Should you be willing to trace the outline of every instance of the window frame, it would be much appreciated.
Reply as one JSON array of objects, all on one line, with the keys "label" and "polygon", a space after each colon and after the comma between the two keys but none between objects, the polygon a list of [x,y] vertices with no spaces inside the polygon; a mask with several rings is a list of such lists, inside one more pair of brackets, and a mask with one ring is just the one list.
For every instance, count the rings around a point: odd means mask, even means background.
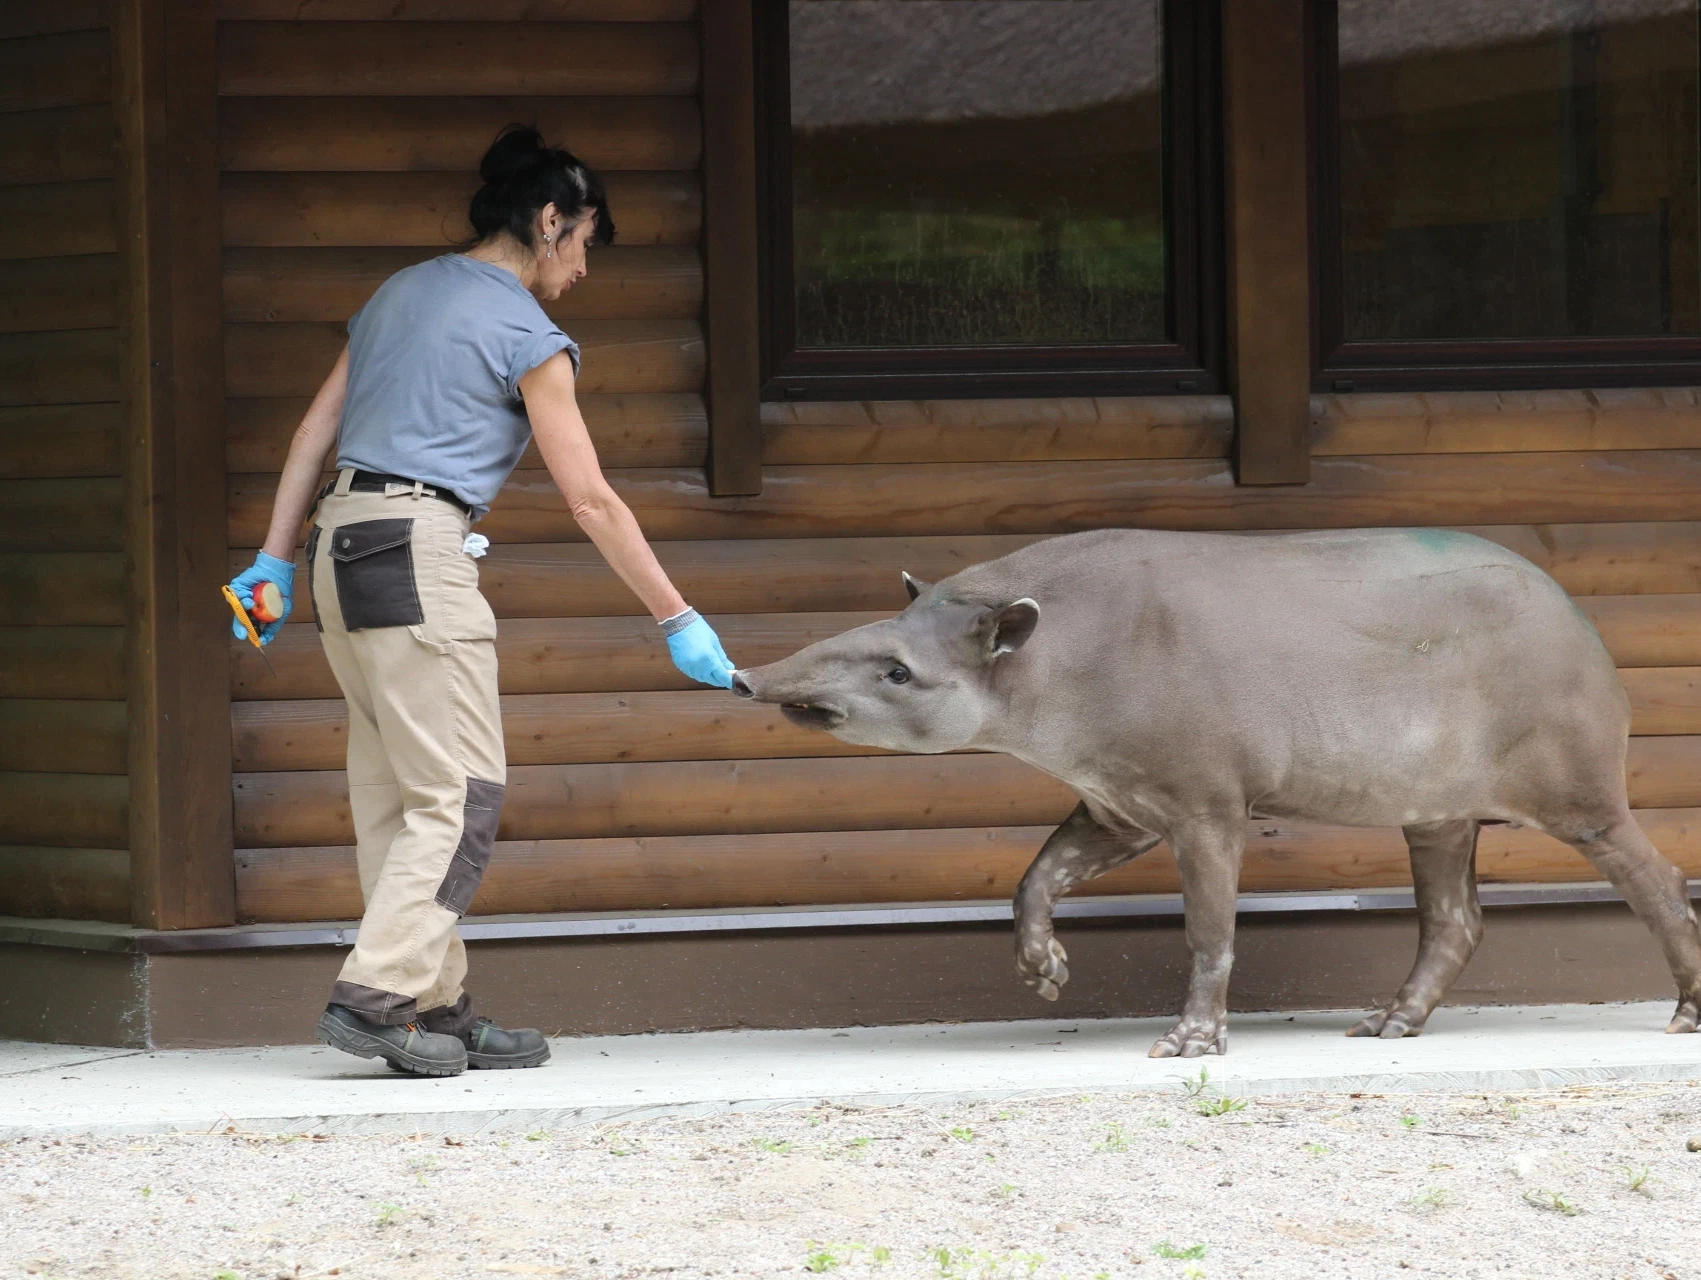
[{"label": "window frame", "polygon": [[1037,397],[1110,394],[1209,394],[1223,387],[1222,203],[1217,2],[1161,0],[1164,41],[1162,124],[1165,139],[1166,313],[1173,342],[1077,345],[1003,344],[967,347],[798,348],[796,339],[790,147],[788,0],[756,0],[754,7],[759,214],[758,222],[762,400],[807,400]]},{"label": "window frame", "polygon": [[1342,127],[1339,96],[1338,0],[1313,0],[1316,125],[1313,144],[1316,173],[1313,293],[1313,391],[1326,393],[1360,390],[1481,390],[1685,385],[1701,382],[1701,336],[1581,337],[1509,339],[1346,340],[1342,225]]}]

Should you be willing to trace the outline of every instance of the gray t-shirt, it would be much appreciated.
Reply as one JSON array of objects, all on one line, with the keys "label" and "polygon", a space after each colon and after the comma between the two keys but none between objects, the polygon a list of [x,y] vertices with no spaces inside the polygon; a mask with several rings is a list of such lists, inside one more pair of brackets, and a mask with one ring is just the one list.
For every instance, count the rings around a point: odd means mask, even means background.
[{"label": "gray t-shirt", "polygon": [[532,433],[518,387],[520,379],[559,351],[568,351],[576,373],[581,359],[578,346],[552,322],[515,275],[496,265],[453,253],[407,268],[390,277],[348,324],[350,357],[348,388],[339,436],[337,465],[402,476],[451,491],[474,508],[475,518],[484,514],[527,447]]}]

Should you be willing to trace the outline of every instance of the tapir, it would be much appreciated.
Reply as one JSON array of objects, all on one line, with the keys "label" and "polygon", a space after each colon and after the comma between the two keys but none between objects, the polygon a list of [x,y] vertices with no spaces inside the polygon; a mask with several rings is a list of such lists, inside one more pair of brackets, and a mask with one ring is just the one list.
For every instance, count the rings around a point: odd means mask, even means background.
[{"label": "tapir", "polygon": [[1656,850],[1631,815],[1625,784],[1629,703],[1603,640],[1558,584],[1528,560],[1480,537],[1434,529],[1250,534],[1107,530],[1048,539],[931,584],[903,575],[912,600],[902,613],[814,644],[781,661],[735,672],[735,693],[779,706],[786,718],[851,743],[917,754],[975,749],[1007,753],[1065,782],[1081,799],[1023,876],[1015,895],[1017,973],[1051,1000],[1069,974],[1052,926],[1054,904],[1074,887],[1168,841],[1179,865],[1192,974],[1180,1019],[1150,1050],[1154,1058],[1224,1052],[1241,855],[1249,819],[1296,820],[1361,827],[1400,826],[1408,843],[1420,934],[1415,967],[1392,1001],[1347,1033],[1392,1038],[1419,1033],[1482,938],[1474,859],[1482,823],[1525,824],[1571,845],[1616,887],[1661,945],[1680,992],[1668,1033],[1695,1032],[1701,1019],[1701,934],[1683,874]]}]

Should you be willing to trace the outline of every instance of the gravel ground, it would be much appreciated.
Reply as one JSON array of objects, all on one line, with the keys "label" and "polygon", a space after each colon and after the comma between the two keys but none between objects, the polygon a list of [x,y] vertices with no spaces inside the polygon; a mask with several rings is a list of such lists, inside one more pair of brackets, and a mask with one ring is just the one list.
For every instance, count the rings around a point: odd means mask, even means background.
[{"label": "gravel ground", "polygon": [[1701,1086],[1596,1086],[1517,1094],[1286,1095],[1240,1103],[1180,1075],[1168,1092],[980,1103],[943,1109],[819,1107],[479,1138],[226,1134],[93,1140],[34,1138],[0,1144],[0,1276],[229,1280],[490,1276],[757,1276],[834,1271],[845,1277],[1073,1280],[1315,1276],[1588,1277],[1701,1280],[1701,1150]]}]

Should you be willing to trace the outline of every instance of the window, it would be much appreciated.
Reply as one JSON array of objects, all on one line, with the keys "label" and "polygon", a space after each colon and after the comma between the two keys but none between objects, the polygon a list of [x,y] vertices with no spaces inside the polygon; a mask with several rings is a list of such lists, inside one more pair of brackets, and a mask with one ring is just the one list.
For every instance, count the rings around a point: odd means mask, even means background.
[{"label": "window", "polygon": [[1061,394],[1215,389],[1219,317],[1210,300],[1216,265],[1205,217],[1215,178],[1198,160],[1212,114],[1201,100],[1201,59],[1208,57],[1191,2],[1154,0],[765,0],[759,11],[758,108],[763,131],[764,394],[769,398]]},{"label": "window", "polygon": [[1701,356],[1701,259],[1698,255],[1698,26],[1695,0],[1319,0],[1321,163],[1318,320],[1319,386],[1602,385],[1694,379]]}]

